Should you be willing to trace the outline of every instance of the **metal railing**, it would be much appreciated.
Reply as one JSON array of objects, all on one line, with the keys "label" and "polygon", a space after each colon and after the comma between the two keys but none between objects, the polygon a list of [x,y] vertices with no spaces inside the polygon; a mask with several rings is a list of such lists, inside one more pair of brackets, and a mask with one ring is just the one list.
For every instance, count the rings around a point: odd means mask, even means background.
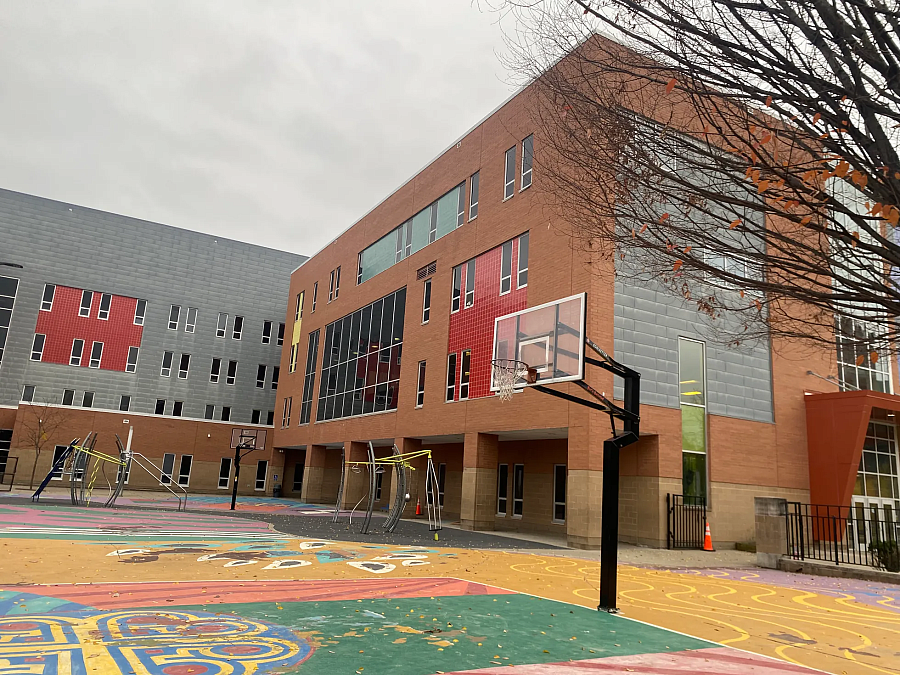
[{"label": "metal railing", "polygon": [[[145,456],[140,453],[133,452],[128,467],[129,471],[134,464],[138,466],[155,479],[159,485],[165,488],[178,499],[179,506],[177,510],[182,511],[186,510],[188,495],[187,490],[182,486],[173,480],[171,475],[166,473]],[[183,492],[183,496],[176,493],[172,488],[173,485]],[[141,461],[141,459],[151,466],[156,472],[149,470]],[[168,484],[162,480],[161,476],[166,476],[169,480]]]},{"label": "metal railing", "polygon": [[702,549],[703,545],[707,518],[706,498],[672,494],[666,494],[667,518],[667,549]]},{"label": "metal railing", "polygon": [[11,492],[17,467],[18,457],[8,457],[3,461],[2,468],[0,468],[0,491]]}]

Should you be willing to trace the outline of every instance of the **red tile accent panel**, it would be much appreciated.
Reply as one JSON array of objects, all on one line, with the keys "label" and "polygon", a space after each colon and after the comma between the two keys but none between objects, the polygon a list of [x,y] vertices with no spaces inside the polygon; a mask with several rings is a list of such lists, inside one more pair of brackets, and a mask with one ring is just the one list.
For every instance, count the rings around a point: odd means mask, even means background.
[{"label": "red tile accent panel", "polygon": [[51,311],[40,311],[35,332],[47,336],[41,361],[69,365],[73,339],[82,339],[85,343],[81,363],[82,368],[89,366],[92,343],[96,341],[104,343],[100,369],[125,372],[129,346],[141,346],[143,326],[133,325],[137,299],[123,296],[112,295],[108,321],[97,319],[102,292],[94,292],[91,310],[88,317],[78,316],[83,290],[57,285]]},{"label": "red tile accent panel", "polygon": [[[491,361],[493,352],[494,319],[498,317],[527,308],[527,287],[517,288],[518,237],[513,242],[511,292],[500,296],[500,282],[502,245],[490,250],[476,257],[475,278],[475,298],[473,306],[464,309],[465,287],[465,267],[463,263],[461,309],[450,317],[448,353],[457,353],[455,400],[459,399],[460,370],[463,350],[471,349],[469,399],[495,395],[490,390]],[[443,368],[446,384],[446,361]]]}]

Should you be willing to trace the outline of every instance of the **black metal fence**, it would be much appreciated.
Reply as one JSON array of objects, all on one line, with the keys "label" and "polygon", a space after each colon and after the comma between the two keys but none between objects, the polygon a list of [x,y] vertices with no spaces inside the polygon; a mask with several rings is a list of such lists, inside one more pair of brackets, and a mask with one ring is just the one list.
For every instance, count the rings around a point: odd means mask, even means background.
[{"label": "black metal fence", "polygon": [[667,549],[702,549],[703,545],[707,518],[706,499],[702,497],[696,497],[672,494],[666,494],[667,516]]},{"label": "black metal fence", "polygon": [[17,467],[18,457],[5,457],[0,465],[0,492],[4,491],[8,492],[12,490],[14,480]]},{"label": "black metal fence", "polygon": [[829,506],[788,502],[787,519],[787,537],[788,557],[800,560],[816,560],[844,564],[864,565],[892,571],[900,571],[900,524],[897,511],[888,504],[870,504],[858,503],[848,507]]}]

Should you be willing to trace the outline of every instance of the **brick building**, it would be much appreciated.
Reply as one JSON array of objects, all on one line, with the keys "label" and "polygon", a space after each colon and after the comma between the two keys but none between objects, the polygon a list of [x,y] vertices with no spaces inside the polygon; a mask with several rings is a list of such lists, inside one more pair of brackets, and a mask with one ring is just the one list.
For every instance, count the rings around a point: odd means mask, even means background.
[{"label": "brick building", "polygon": [[[98,449],[109,453],[115,449],[115,433],[124,441],[133,427],[133,447],[191,491],[215,491],[229,487],[232,428],[239,427],[272,429],[289,273],[306,259],[302,256],[0,189],[0,262],[21,266],[0,265],[0,472],[4,471],[10,457],[18,457],[16,483],[28,485],[35,452],[27,430],[44,408],[61,423],[41,451],[35,474],[40,481],[67,442],[92,430],[99,432]],[[248,456],[241,478],[241,490],[271,492],[280,463],[268,433],[267,449]],[[129,487],[159,487],[157,478],[135,470],[128,476]]]},{"label": "brick building", "polygon": [[[642,440],[622,451],[620,536],[624,541],[665,546],[668,494],[706,498],[714,540],[723,544],[753,539],[753,496],[768,495],[806,502],[823,485],[841,484],[819,495],[849,500],[863,448],[868,446],[867,428],[888,423],[896,381],[887,359],[863,367],[842,350],[807,349],[777,340],[726,348],[704,337],[702,316],[690,305],[656,285],[615,282],[610,262],[588,259],[570,240],[546,198],[540,176],[541,130],[531,121],[526,90],[507,101],[361,219],[298,268],[291,276],[288,316],[291,345],[285,344],[276,410],[276,447],[284,450],[286,489],[289,495],[316,502],[336,499],[342,447],[350,459],[364,459],[367,441],[386,454],[394,443],[402,450],[432,449],[444,511],[467,528],[556,532],[578,547],[599,546],[602,443],[609,433],[608,416],[528,389],[504,405],[489,389],[493,320],[498,316],[583,292],[587,293],[587,335],[609,353],[642,373]],[[813,405],[818,426],[845,394],[856,397],[848,444],[828,452],[841,466],[839,474],[821,467],[822,446],[840,433],[807,434],[807,407]],[[839,370],[843,382],[887,393],[846,392],[809,374]],[[349,473],[343,502],[352,507],[365,492],[364,475]],[[620,394],[607,372],[589,368],[586,379],[595,389]],[[378,505],[389,503],[391,490],[389,473],[379,478]],[[896,509],[896,467],[892,485],[878,499]],[[425,472],[416,471],[410,509],[420,497]],[[887,433],[871,434],[872,451]],[[578,391],[569,383],[555,386],[564,391]]]}]

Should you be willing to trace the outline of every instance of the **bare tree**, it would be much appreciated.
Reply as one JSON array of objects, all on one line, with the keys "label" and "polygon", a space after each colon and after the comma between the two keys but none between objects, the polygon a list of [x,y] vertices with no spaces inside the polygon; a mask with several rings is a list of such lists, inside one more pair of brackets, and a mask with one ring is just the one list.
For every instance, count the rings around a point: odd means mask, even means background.
[{"label": "bare tree", "polygon": [[531,85],[533,112],[547,144],[534,158],[554,205],[572,229],[575,243],[615,261],[616,275],[660,282],[715,320],[725,314],[738,319],[717,324],[728,327],[727,342],[776,335],[834,344],[835,321],[857,339],[857,364],[875,360],[897,335],[900,293],[893,270],[900,260],[894,229],[900,219],[900,160],[897,152],[900,123],[900,16],[896,2],[860,0],[484,0],[516,22],[509,33],[510,61]]},{"label": "bare tree", "polygon": [[41,453],[48,444],[55,444],[56,433],[69,421],[69,412],[66,408],[44,401],[23,406],[24,410],[18,438],[18,445],[34,452],[34,456],[29,485],[29,489],[33,488],[36,470]]}]

